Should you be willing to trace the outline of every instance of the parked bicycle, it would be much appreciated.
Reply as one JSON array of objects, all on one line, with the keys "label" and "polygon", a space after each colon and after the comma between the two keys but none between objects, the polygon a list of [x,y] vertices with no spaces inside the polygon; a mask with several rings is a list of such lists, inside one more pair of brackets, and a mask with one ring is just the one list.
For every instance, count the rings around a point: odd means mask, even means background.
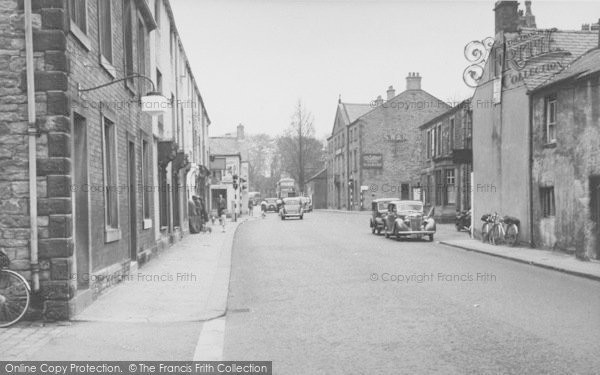
[{"label": "parked bicycle", "polygon": [[23,318],[28,309],[30,301],[31,289],[26,279],[18,273],[8,269],[10,261],[7,255],[0,251],[0,329],[14,324]]},{"label": "parked bicycle", "polygon": [[519,231],[520,220],[510,216],[506,216],[502,217],[495,212],[494,214],[484,214],[481,219],[484,223],[482,227],[482,241],[495,245],[499,245],[505,243],[512,247],[517,243]]}]

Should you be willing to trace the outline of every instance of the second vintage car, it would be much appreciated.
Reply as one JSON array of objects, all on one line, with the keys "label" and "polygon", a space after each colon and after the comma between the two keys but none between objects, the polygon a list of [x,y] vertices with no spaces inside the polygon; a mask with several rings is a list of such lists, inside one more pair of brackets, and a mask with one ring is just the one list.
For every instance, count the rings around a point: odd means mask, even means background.
[{"label": "second vintage car", "polygon": [[304,211],[303,206],[301,202],[300,197],[295,197],[291,198],[284,198],[283,203],[280,209],[279,213],[282,220],[284,220],[289,217],[297,217],[303,220]]},{"label": "second vintage car", "polygon": [[388,205],[387,214],[385,218],[385,225],[384,230],[386,238],[392,236],[398,239],[405,237],[415,237],[420,238],[428,236],[430,241],[433,241],[436,230],[436,224],[433,218],[433,208],[426,217],[423,211],[423,203],[419,201],[405,200],[392,201]]},{"label": "second vintage car", "polygon": [[372,213],[369,224],[373,234],[381,234],[381,232],[385,226],[385,216],[387,215],[388,205],[391,201],[399,201],[399,198],[380,198],[372,201]]}]

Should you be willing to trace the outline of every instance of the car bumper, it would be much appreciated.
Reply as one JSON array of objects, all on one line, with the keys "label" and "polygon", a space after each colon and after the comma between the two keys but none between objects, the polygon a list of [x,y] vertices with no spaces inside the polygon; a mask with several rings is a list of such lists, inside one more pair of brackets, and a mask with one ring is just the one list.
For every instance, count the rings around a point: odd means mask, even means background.
[{"label": "car bumper", "polygon": [[399,236],[403,236],[420,235],[418,236],[426,235],[430,235],[435,234],[435,231],[431,230],[430,231],[426,230],[421,230],[423,231],[398,231],[397,234]]}]

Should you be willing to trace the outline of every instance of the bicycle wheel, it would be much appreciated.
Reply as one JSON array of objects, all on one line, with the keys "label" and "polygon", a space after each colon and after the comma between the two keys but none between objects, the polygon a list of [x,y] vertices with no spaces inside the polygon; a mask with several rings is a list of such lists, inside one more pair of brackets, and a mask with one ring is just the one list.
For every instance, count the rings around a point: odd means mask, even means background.
[{"label": "bicycle wheel", "polygon": [[511,246],[513,246],[517,243],[518,235],[518,229],[516,225],[514,224],[510,224],[507,228],[505,236],[506,243]]},{"label": "bicycle wheel", "polygon": [[484,243],[489,241],[490,231],[490,224],[486,222],[485,222],[482,227],[482,238],[481,238]]},{"label": "bicycle wheel", "polygon": [[7,327],[19,321],[26,314],[30,301],[30,290],[26,280],[20,275],[13,271],[7,270],[0,270],[0,327]]}]

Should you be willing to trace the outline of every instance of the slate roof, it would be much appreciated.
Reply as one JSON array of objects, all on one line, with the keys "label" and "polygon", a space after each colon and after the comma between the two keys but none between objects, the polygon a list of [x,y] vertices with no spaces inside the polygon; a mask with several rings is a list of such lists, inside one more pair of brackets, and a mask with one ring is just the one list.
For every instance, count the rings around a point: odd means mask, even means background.
[{"label": "slate roof", "polygon": [[340,103],[345,113],[349,125],[355,121],[363,115],[370,111],[373,108],[368,104],[362,104],[344,103]]},{"label": "slate roof", "polygon": [[595,73],[600,72],[600,48],[596,48],[589,51],[573,61],[572,63],[560,72],[556,74],[541,85],[536,88],[539,89],[549,86],[561,81],[572,78],[577,79]]},{"label": "slate roof", "polygon": [[[563,70],[576,59],[591,49],[598,46],[598,33],[594,31],[553,30],[551,36],[553,49],[558,49],[559,51],[530,59],[522,72],[536,71],[536,74],[531,74],[523,80],[529,91],[533,91],[539,86],[547,82]],[[561,69],[555,69],[545,70],[543,67],[553,63],[560,63]],[[524,29],[521,35],[535,33],[536,29]]]},{"label": "slate roof", "polygon": [[248,161],[248,157],[247,143],[243,140],[239,140],[235,137],[210,137],[209,140],[210,155],[233,155],[240,153],[243,161]]}]

